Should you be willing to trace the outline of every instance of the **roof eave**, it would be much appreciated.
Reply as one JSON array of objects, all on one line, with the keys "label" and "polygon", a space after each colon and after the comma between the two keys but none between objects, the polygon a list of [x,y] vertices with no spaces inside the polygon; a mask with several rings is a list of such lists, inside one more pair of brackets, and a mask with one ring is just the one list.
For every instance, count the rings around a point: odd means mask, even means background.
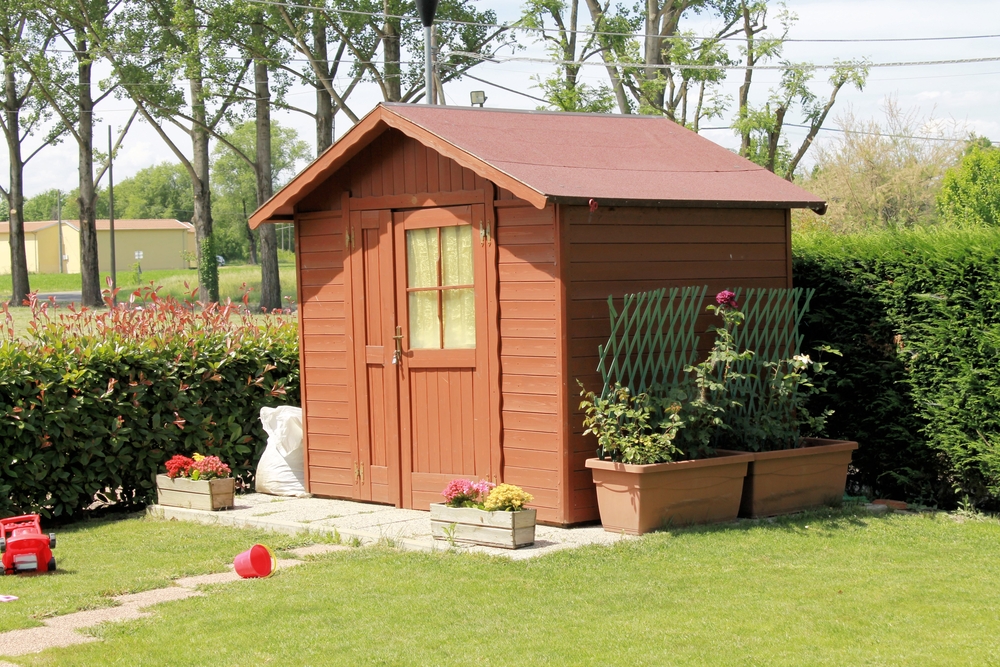
[{"label": "roof eave", "polygon": [[795,208],[810,209],[820,215],[826,214],[827,203],[823,201],[758,201],[736,200],[688,200],[666,199],[662,200],[644,199],[613,199],[550,195],[548,199],[554,203],[566,205],[588,205],[592,198],[600,205],[650,207],[695,208],[729,208],[740,209],[744,208],[761,209],[788,209]]}]

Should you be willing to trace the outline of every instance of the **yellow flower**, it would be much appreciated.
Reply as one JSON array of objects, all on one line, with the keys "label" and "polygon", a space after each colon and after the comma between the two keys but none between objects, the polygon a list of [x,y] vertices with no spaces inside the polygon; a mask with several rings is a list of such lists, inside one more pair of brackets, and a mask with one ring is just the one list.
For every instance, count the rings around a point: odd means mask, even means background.
[{"label": "yellow flower", "polygon": [[484,509],[488,511],[520,511],[526,503],[530,503],[533,499],[532,495],[524,491],[520,488],[514,485],[508,484],[500,484],[490,492],[484,504]]},{"label": "yellow flower", "polygon": [[194,453],[196,454],[193,454],[192,459],[196,462],[203,460],[206,457],[198,453]]}]

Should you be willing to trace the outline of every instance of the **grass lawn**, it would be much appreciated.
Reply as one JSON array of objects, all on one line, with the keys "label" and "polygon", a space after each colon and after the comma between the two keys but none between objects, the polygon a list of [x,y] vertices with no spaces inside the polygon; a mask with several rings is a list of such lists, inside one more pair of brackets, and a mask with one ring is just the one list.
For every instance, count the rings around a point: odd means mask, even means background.
[{"label": "grass lawn", "polygon": [[223,571],[236,555],[263,539],[274,549],[300,546],[308,540],[254,531],[209,527],[186,523],[159,521],[142,518],[116,521],[91,521],[55,529],[58,547],[52,551],[58,566],[56,574],[39,576],[0,576],[0,594],[19,596],[18,602],[4,604],[0,613],[0,632],[40,625],[39,619],[111,605],[110,596],[165,587],[172,579],[184,576]]},{"label": "grass lawn", "polygon": [[[253,290],[251,294],[251,303],[259,302],[260,285],[261,279],[259,266],[245,265],[229,265],[220,268],[220,298],[230,297],[234,302],[242,299],[244,283]],[[193,270],[161,270],[157,271],[143,271],[141,285],[155,284],[162,287],[160,294],[183,298],[191,292],[199,282],[197,272]],[[81,290],[80,274],[30,274],[29,283],[32,290],[43,294],[55,292],[77,292]],[[294,300],[296,296],[295,266],[291,262],[279,265],[280,278],[283,296],[289,296]],[[117,276],[121,293],[126,295],[140,286],[136,274],[130,271],[118,271]],[[9,300],[11,291],[11,276],[0,274],[0,299]],[[101,276],[102,290],[106,285],[106,280],[110,273],[104,272]],[[185,288],[186,281],[191,287]]]},{"label": "grass lawn", "polygon": [[[612,547],[589,547],[524,562],[456,554],[414,554],[372,547],[331,554],[267,580],[216,586],[211,596],[158,605],[155,617],[94,629],[102,642],[8,660],[22,665],[539,665],[861,665],[1000,664],[1000,522],[935,515],[874,517],[847,509],[777,520],[655,534]],[[230,530],[197,528],[178,523],[124,522],[65,532],[67,578],[87,576],[104,592],[121,592],[135,585],[148,585],[168,572],[189,573],[221,563],[245,545]],[[21,594],[29,605],[37,587],[48,598],[54,579],[32,578],[3,593]],[[81,562],[69,554],[72,539],[89,540]],[[157,536],[154,540],[130,543],[137,530]],[[105,580],[89,571],[108,570]],[[75,604],[66,598],[59,608]]]}]

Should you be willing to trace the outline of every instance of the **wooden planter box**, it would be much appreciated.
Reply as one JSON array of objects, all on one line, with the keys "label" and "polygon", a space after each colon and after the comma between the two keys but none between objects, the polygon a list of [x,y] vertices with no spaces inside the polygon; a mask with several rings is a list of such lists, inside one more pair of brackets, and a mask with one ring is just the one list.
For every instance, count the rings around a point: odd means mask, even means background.
[{"label": "wooden planter box", "polygon": [[791,513],[819,506],[840,504],[845,490],[847,474],[853,451],[858,448],[858,442],[809,438],[803,438],[803,446],[795,449],[752,453],[753,459],[746,477],[740,509],[740,516],[755,518]]},{"label": "wooden planter box", "polygon": [[159,505],[210,511],[234,507],[235,479],[231,478],[194,481],[189,478],[178,477],[172,479],[164,474],[156,476]]},{"label": "wooden planter box", "polygon": [[514,512],[500,511],[486,511],[473,508],[454,508],[440,503],[430,504],[432,534],[434,539],[458,543],[513,549],[533,544],[535,536],[536,510],[528,509]]},{"label": "wooden planter box", "polygon": [[596,488],[601,521],[606,531],[639,535],[664,527],[731,521],[737,519],[744,479],[753,455],[741,453],[728,453],[711,458],[646,465],[631,465],[592,458],[586,461],[586,466],[591,469]]}]

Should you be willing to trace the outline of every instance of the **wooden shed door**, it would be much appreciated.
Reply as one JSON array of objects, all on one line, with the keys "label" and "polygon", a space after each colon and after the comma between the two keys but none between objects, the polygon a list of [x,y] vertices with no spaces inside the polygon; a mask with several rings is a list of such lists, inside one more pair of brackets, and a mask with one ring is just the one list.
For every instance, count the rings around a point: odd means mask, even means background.
[{"label": "wooden shed door", "polygon": [[353,248],[350,265],[353,297],[352,320],[355,379],[354,406],[357,411],[355,448],[354,498],[399,505],[400,495],[398,407],[398,372],[393,362],[394,342],[393,337],[396,324],[392,220],[391,212],[385,210],[351,211],[351,231],[357,236],[350,241]]},{"label": "wooden shed door", "polygon": [[487,310],[487,245],[485,241],[483,204],[445,208],[431,208],[393,213],[396,254],[396,306],[402,353],[399,359],[399,416],[403,506],[426,510],[430,503],[441,501],[441,491],[454,477],[490,478],[497,472],[491,469],[490,430],[489,344],[496,336],[489,336]]}]

